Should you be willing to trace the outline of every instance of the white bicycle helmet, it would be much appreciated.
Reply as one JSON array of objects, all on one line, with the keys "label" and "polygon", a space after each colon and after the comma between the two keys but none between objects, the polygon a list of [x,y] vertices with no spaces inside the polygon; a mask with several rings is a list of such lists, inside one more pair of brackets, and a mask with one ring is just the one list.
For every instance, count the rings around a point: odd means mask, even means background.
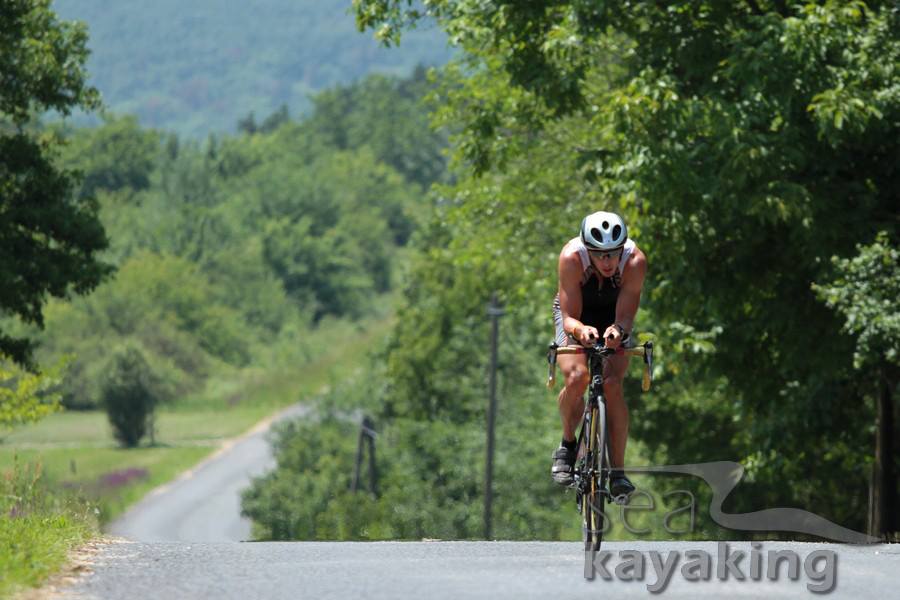
[{"label": "white bicycle helmet", "polygon": [[626,225],[619,215],[609,212],[600,211],[590,214],[582,220],[580,239],[589,250],[611,251],[622,247],[626,242],[628,235]]}]

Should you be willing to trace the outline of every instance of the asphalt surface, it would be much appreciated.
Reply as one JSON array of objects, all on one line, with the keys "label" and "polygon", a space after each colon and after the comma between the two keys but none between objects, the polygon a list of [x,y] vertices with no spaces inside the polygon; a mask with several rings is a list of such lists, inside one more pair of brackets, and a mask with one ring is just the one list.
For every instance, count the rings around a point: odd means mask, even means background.
[{"label": "asphalt surface", "polygon": [[[233,442],[210,458],[172,482],[153,491],[107,528],[109,533],[136,541],[180,541],[203,542],[242,541],[251,538],[251,525],[249,520],[240,516],[240,492],[250,485],[252,477],[261,475],[276,465],[266,436],[271,422],[265,422],[246,435]],[[309,411],[304,405],[295,405],[280,413],[272,422],[302,416]]]},{"label": "asphalt surface", "polygon": [[[240,543],[250,538],[250,523],[239,515],[239,495],[253,477],[274,466],[265,422],[174,482],[153,492],[112,525],[109,532],[121,538],[101,545],[88,559],[82,559],[77,574],[45,590],[52,597],[90,599],[196,598],[237,599],[322,598],[419,599],[431,600],[467,598],[503,599],[508,598],[721,598],[726,597],[769,598],[829,597],[882,600],[900,597],[900,546],[765,542],[755,547],[748,542],[729,542],[726,548],[714,542],[605,542],[594,582],[584,580],[585,559],[580,542],[346,542]],[[797,572],[792,575],[783,563],[774,579],[768,562],[776,551],[795,555]],[[709,577],[685,567],[704,553],[708,556]],[[299,404],[279,415],[278,419],[302,416],[307,410]],[[754,575],[751,566],[754,562],[760,567]]]},{"label": "asphalt surface", "polygon": [[[603,545],[612,555],[604,564],[612,579],[584,580],[582,544],[569,542],[375,542],[220,543],[216,544],[114,542],[105,546],[93,560],[92,571],[62,591],[62,598],[102,599],[179,598],[253,599],[344,598],[440,600],[466,598],[486,599],[611,598],[794,598],[819,596],[807,587],[824,585],[830,572],[833,577],[829,597],[859,600],[896,598],[900,587],[900,547],[777,542],[764,542],[758,550],[762,569],[755,580],[750,573],[751,543],[728,542],[728,555],[743,551],[746,555],[735,565],[745,580],[737,580],[732,570],[726,580],[720,580],[717,542],[613,542]],[[687,581],[682,571],[688,550],[706,552],[712,557],[709,580]],[[770,550],[797,554],[798,576],[792,580],[784,563],[775,581],[768,578],[767,559]],[[633,560],[618,554],[631,549],[643,555],[645,564],[642,580],[626,581],[627,568],[619,578],[616,567]],[[658,594],[649,590],[659,580],[651,552],[658,552],[659,567],[675,555],[671,578]],[[811,553],[824,550],[834,552],[830,568],[823,558],[804,567]]]}]

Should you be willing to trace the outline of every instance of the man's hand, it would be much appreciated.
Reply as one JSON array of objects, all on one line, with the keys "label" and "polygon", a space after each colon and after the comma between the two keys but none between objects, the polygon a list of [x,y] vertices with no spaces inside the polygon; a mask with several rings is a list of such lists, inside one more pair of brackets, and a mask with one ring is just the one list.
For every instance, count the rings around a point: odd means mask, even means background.
[{"label": "man's hand", "polygon": [[581,345],[588,347],[593,346],[598,342],[600,338],[598,329],[587,325],[576,328],[577,339]]},{"label": "man's hand", "polygon": [[622,341],[622,331],[615,323],[605,330],[604,335],[605,347],[613,349],[617,349],[620,345]]}]

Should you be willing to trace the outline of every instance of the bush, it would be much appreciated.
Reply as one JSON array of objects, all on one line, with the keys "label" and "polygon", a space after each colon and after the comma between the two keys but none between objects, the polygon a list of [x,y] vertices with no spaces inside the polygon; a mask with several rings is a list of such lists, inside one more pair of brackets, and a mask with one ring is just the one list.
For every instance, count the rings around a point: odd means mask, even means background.
[{"label": "bush", "polygon": [[141,350],[133,346],[126,346],[114,355],[102,386],[101,397],[116,439],[125,447],[135,447],[146,432],[149,419],[157,403],[161,400],[160,383]]}]

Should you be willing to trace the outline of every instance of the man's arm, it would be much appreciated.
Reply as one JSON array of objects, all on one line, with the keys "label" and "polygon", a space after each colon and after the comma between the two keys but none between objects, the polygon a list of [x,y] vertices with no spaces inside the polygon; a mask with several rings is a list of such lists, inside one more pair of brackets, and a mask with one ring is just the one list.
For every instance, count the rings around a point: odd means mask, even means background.
[{"label": "man's arm", "polygon": [[630,333],[632,329],[634,320],[639,306],[642,289],[647,267],[646,256],[638,249],[631,258],[623,271],[623,286],[619,293],[616,305],[616,318],[615,323],[623,329],[623,333]]},{"label": "man's arm", "polygon": [[599,333],[594,327],[586,326],[579,320],[582,312],[581,280],[582,272],[580,260],[577,256],[563,252],[559,259],[559,296],[564,330],[571,335],[583,345],[589,345],[599,339]]}]

